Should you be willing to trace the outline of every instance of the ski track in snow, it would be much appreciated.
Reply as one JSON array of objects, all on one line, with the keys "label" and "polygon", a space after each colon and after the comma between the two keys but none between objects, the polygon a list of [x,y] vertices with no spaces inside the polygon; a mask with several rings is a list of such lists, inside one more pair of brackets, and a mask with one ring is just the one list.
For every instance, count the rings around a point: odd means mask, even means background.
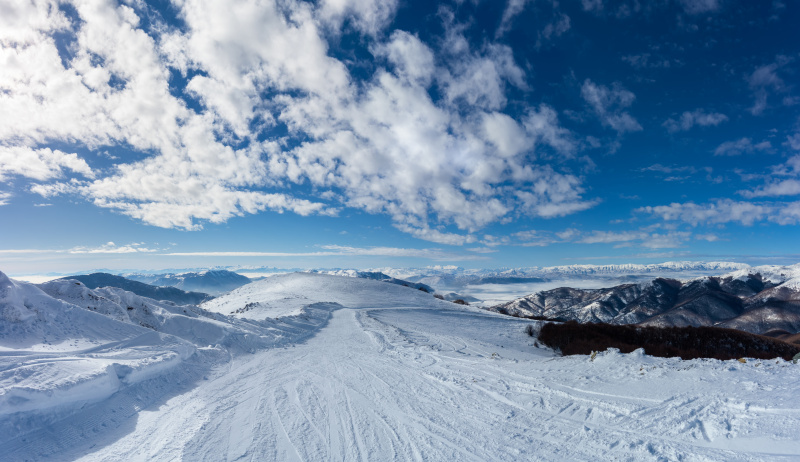
[{"label": "ski track in snow", "polygon": [[6,424],[0,440],[0,460],[180,460],[195,461],[248,460],[464,460],[678,460],[707,461],[796,460],[800,457],[800,401],[795,397],[800,367],[783,361],[733,361],[660,359],[639,354],[600,353],[593,362],[586,356],[560,357],[547,348],[536,348],[522,329],[531,322],[445,304],[375,307],[347,305],[333,311],[330,320],[314,333],[230,359],[217,349],[202,349],[174,370],[122,389],[111,397],[72,413],[27,421],[25,427]]}]

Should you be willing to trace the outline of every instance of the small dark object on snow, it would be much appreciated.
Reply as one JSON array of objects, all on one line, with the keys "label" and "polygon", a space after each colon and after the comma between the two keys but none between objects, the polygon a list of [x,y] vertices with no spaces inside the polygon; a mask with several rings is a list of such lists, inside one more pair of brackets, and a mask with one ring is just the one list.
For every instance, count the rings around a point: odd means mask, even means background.
[{"label": "small dark object on snow", "polygon": [[534,336],[535,332],[533,325],[530,324],[525,327],[524,332],[528,335],[532,337]]}]

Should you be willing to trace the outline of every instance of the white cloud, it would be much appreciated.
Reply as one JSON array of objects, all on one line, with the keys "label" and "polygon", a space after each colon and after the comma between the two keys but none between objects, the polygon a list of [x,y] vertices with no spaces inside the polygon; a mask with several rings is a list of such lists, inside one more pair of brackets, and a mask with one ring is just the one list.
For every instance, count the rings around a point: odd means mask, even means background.
[{"label": "white cloud", "polygon": [[384,56],[396,67],[398,75],[410,83],[417,83],[425,88],[432,82],[435,70],[435,59],[433,51],[416,36],[403,31],[398,30],[393,32],[389,42],[375,47],[375,53]]},{"label": "white cloud", "polygon": [[[754,102],[753,106],[748,110],[754,115],[760,115],[767,108],[769,92],[785,93],[788,89],[783,80],[778,74],[778,70],[782,68],[793,61],[793,58],[781,55],[777,57],[775,62],[758,67],[746,78],[753,92]],[[784,105],[790,105],[794,104],[794,100],[790,95],[784,98]]]},{"label": "white cloud", "polygon": [[316,13],[317,17],[331,29],[338,32],[346,18],[351,19],[355,28],[365,34],[374,35],[389,24],[398,6],[398,0],[322,0]]},{"label": "white cloud", "polygon": [[628,246],[634,243],[642,247],[651,249],[672,248],[679,247],[684,243],[691,238],[691,233],[674,231],[665,233],[656,233],[645,230],[636,230],[632,231],[617,232],[603,231],[594,231],[578,240],[578,243],[592,244],[599,243],[607,244],[616,243],[618,247]]},{"label": "white cloud", "polygon": [[619,84],[615,84],[610,88],[606,86],[596,84],[587,78],[581,88],[581,94],[583,98],[591,107],[597,116],[603,124],[612,128],[620,134],[627,132],[641,131],[643,127],[628,113],[623,110],[630,106],[635,99],[635,95],[631,92],[625,89]]},{"label": "white cloud", "polygon": [[726,115],[719,113],[707,113],[701,109],[695,109],[697,110],[684,112],[678,120],[673,119],[669,119],[662,124],[671,133],[675,133],[681,131],[687,131],[696,126],[716,126],[728,120]]},{"label": "white cloud", "polygon": [[717,147],[714,152],[714,155],[719,156],[732,156],[746,154],[751,154],[757,152],[763,152],[771,150],[773,145],[768,141],[763,141],[755,144],[750,138],[745,137],[735,141],[724,142]]},{"label": "white cloud", "polygon": [[763,186],[759,187],[752,191],[740,191],[739,193],[743,196],[748,198],[761,197],[774,197],[781,196],[800,195],[800,180],[794,179],[785,179],[787,180],[775,181]]},{"label": "white cloud", "polygon": [[796,224],[800,217],[797,213],[800,208],[799,202],[787,203],[771,202],[757,203],[722,199],[711,203],[697,204],[693,202],[683,203],[673,203],[665,206],[643,207],[635,210],[635,212],[647,214],[665,221],[679,221],[687,223],[693,226],[706,225],[716,225],[730,223],[738,223],[743,225],[750,226],[757,222],[768,221],[784,225]]},{"label": "white cloud", "polygon": [[72,248],[66,251],[71,254],[117,254],[140,253],[151,253],[156,252],[160,249],[155,249],[144,247],[145,243],[133,243],[126,245],[118,245],[110,241],[103,245],[98,247],[85,247],[81,246]]},{"label": "white cloud", "polygon": [[800,132],[787,136],[787,143],[792,149],[800,151]]},{"label": "white cloud", "polygon": [[506,7],[503,12],[502,18],[495,35],[495,38],[499,38],[509,31],[514,18],[523,11],[526,5],[531,0],[508,0]]},{"label": "white cloud", "polygon": [[661,164],[657,163],[652,165],[648,167],[642,168],[641,171],[650,171],[667,174],[678,173],[696,173],[697,169],[692,166],[665,166]]},{"label": "white cloud", "polygon": [[685,231],[672,231],[660,232],[654,231],[652,227],[638,229],[619,231],[596,230],[585,232],[572,228],[559,232],[553,232],[530,230],[515,233],[511,235],[521,245],[527,247],[533,246],[541,247],[559,243],[600,244],[612,245],[617,248],[634,246],[651,249],[670,248],[680,247],[692,238],[692,233]]},{"label": "white cloud", "polygon": [[322,250],[311,252],[269,252],[253,251],[249,252],[235,251],[174,252],[163,254],[170,256],[194,256],[217,257],[316,257],[361,256],[408,257],[437,260],[475,260],[484,258],[479,256],[469,255],[463,255],[445,252],[440,249],[421,249],[386,247],[368,247],[364,248],[334,245],[321,245]]},{"label": "white cloud", "polygon": [[72,153],[68,154],[58,150],[52,150],[48,148],[38,149],[33,149],[23,146],[0,146],[0,181],[5,181],[10,175],[19,175],[33,179],[42,181],[62,177],[66,169],[89,178],[94,178],[94,173],[87,163],[76,154]]},{"label": "white cloud", "polygon": [[[526,76],[509,47],[488,42],[473,50],[452,18],[445,17],[445,37],[435,50],[407,32],[382,33],[397,9],[397,1],[329,0],[316,4],[300,1],[188,0],[174,4],[185,27],[179,30],[157,21],[148,31],[140,17],[149,14],[146,3],[81,2],[74,5],[80,20],[70,21],[53,2],[12,3],[13,25],[0,27],[0,88],[8,89],[0,100],[0,166],[4,174],[21,175],[41,182],[28,188],[46,198],[59,194],[81,195],[96,206],[111,209],[151,225],[189,229],[267,210],[301,214],[336,214],[343,206],[389,215],[398,228],[422,239],[455,244],[472,243],[472,233],[488,224],[525,214],[537,217],[560,216],[589,208],[597,202],[583,198],[582,180],[563,163],[578,151],[574,136],[559,123],[556,110],[544,104],[521,109],[516,119],[506,114],[507,87],[528,90]],[[382,66],[366,79],[356,81],[345,62],[332,57],[326,37],[341,33],[347,23],[359,31]],[[605,122],[618,131],[642,129],[622,108],[629,106],[634,95],[619,88],[597,87]],[[117,154],[113,168],[94,171],[82,157],[46,147],[52,141],[102,152],[121,145],[137,155]],[[54,32],[73,36],[68,55],[61,55],[53,37]],[[172,87],[170,71],[182,72],[189,80],[185,89]],[[441,98],[433,100],[429,89],[435,85]],[[70,172],[84,177],[62,180]]]},{"label": "white cloud", "polygon": [[4,192],[0,191],[0,206],[8,205],[13,194],[12,194],[8,192]]}]

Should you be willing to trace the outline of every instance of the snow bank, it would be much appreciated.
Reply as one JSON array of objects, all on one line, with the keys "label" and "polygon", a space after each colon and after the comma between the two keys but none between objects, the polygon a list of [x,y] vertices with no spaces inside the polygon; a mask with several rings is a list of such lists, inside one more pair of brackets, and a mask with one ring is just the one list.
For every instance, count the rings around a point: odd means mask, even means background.
[{"label": "snow bank", "polygon": [[[194,353],[195,347],[191,343],[177,337],[160,334],[144,327],[125,321],[125,315],[95,296],[103,310],[94,310],[53,298],[34,285],[13,281],[0,272],[0,416],[29,411],[42,411],[52,408],[72,407],[107,398],[125,384],[141,381],[174,367]],[[75,293],[83,292],[76,286]]]},{"label": "snow bank", "polygon": [[197,362],[210,361],[203,367],[213,367],[213,358],[224,357],[298,341],[310,336],[326,323],[338,305],[330,303],[316,303],[312,300],[297,305],[279,319],[270,319],[259,322],[238,319],[207,311],[199,307],[149,299],[118,288],[109,287],[93,290],[74,280],[51,281],[40,286],[12,280],[0,271],[0,417],[30,413],[44,413],[78,408],[88,403],[102,401],[126,386],[145,381],[174,370],[199,353],[209,358],[199,358]]}]

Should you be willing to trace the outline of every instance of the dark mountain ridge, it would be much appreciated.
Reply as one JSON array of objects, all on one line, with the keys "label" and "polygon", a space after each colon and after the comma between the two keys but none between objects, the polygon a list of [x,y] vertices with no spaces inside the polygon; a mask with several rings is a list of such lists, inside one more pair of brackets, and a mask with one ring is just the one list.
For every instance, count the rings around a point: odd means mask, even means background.
[{"label": "dark mountain ridge", "polygon": [[800,332],[800,286],[794,278],[776,285],[757,273],[741,277],[704,277],[683,282],[674,279],[658,278],[644,284],[624,284],[604,289],[583,289],[561,288],[540,292],[489,308],[489,310],[516,316],[571,320],[583,323],[635,324],[665,327],[702,326],[726,327],[758,334],[789,335]]},{"label": "dark mountain ridge", "polygon": [[90,289],[94,289],[104,287],[116,287],[133,293],[137,295],[150,298],[156,300],[162,300],[171,301],[177,304],[186,304],[197,305],[213,297],[206,293],[198,292],[187,292],[174,287],[161,287],[148,284],[107,273],[94,273],[86,275],[67,276],[61,280],[76,280],[82,283]]},{"label": "dark mountain ridge", "polygon": [[138,281],[157,286],[168,287],[173,287],[187,291],[195,291],[202,292],[217,296],[235,289],[251,282],[250,278],[231,271],[223,270],[209,270],[200,272],[191,272],[175,274],[171,273],[155,275],[147,274],[126,274],[127,278]]}]

